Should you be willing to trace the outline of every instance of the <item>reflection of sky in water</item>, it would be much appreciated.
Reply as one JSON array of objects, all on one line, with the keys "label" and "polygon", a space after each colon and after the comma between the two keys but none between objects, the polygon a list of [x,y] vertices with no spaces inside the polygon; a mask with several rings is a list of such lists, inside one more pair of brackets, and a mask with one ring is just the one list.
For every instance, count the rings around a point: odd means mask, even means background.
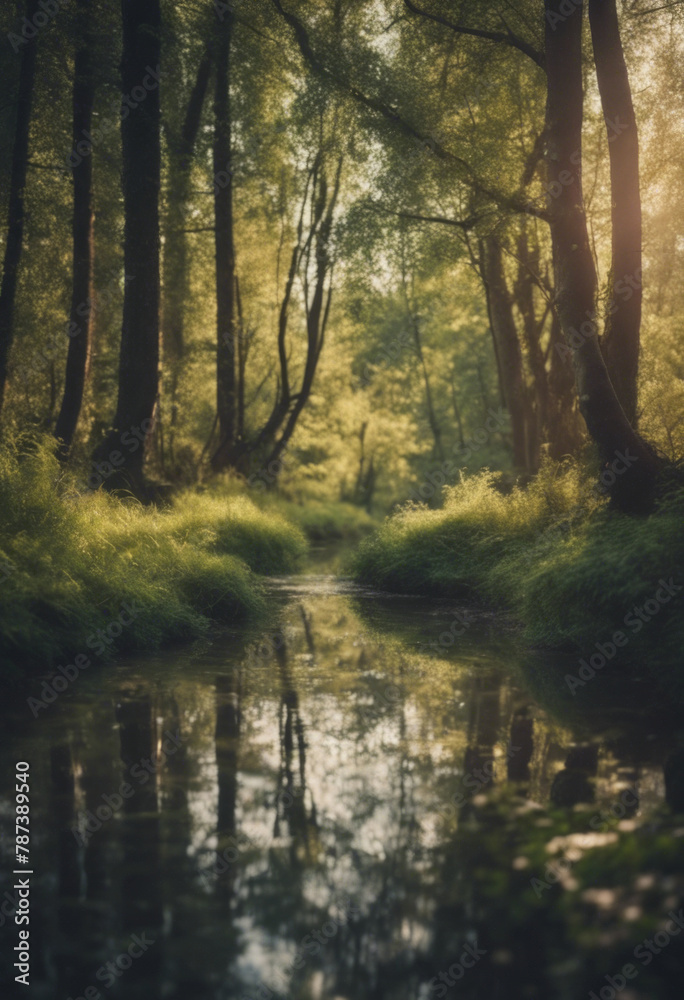
[{"label": "reflection of sky in water", "polygon": [[[36,933],[50,959],[36,965],[37,998],[84,987],[105,955],[131,932],[127,907],[160,886],[164,912],[157,962],[147,976],[131,970],[121,988],[123,996],[243,997],[261,981],[300,1000],[341,997],[407,1000],[430,995],[425,984],[456,957],[463,943],[486,934],[490,912],[516,932],[514,908],[508,916],[486,880],[497,867],[529,880],[545,857],[565,856],[574,864],[594,849],[618,842],[618,826],[592,831],[589,820],[616,801],[622,788],[635,787],[640,801],[619,827],[625,834],[660,807],[665,793],[660,740],[643,738],[631,749],[612,731],[592,750],[587,735],[555,720],[511,683],[510,672],[520,654],[513,636],[489,615],[474,615],[464,635],[438,655],[429,650],[459,610],[451,603],[373,595],[331,578],[314,577],[274,585],[279,620],[247,646],[238,637],[217,641],[202,652],[181,651],[108,667],[80,679],[71,692],[34,723],[18,708],[22,735],[13,734],[14,753],[32,762],[36,869],[45,923]],[[128,722],[127,745],[153,752],[179,725],[186,739],[181,752],[166,760],[157,777],[157,827],[141,785],[125,809],[94,834],[85,852],[60,833],[54,809],[68,830],[70,815],[93,809],[122,782],[123,726],[116,705],[149,705],[150,726]],[[315,954],[311,951],[290,984],[289,968],[309,935],[323,927],[344,895],[359,909]],[[60,938],[54,914],[65,909],[87,914],[66,933],[81,956],[75,968],[59,960]],[[247,837],[248,843],[218,879],[203,878],[233,834]],[[59,786],[50,762],[55,745],[71,756],[71,776]],[[548,807],[558,788],[570,815],[586,809],[575,830]],[[524,828],[540,837],[540,861],[531,862],[516,838]],[[137,830],[144,859],[137,883],[125,880],[137,856],[126,829]],[[616,902],[613,890],[598,888],[584,900],[603,912]],[[541,961],[529,996],[555,980],[550,961]],[[479,986],[463,983],[462,996],[485,995],[494,960]],[[518,796],[514,804],[495,806],[508,787]],[[574,870],[563,876],[568,890],[579,889]],[[79,893],[68,879],[69,866],[79,870]],[[93,909],[108,914],[89,927],[87,916]],[[1,844],[5,871],[11,862],[7,839]],[[491,764],[491,773],[472,783],[483,764]],[[641,913],[641,902],[630,903],[629,919]],[[239,739],[232,727],[239,706]]]}]

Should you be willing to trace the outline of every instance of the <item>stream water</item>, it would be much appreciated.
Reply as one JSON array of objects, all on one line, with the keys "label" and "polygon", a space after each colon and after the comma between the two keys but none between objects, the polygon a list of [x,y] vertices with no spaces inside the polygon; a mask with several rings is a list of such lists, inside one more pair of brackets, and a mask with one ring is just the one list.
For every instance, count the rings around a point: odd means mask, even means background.
[{"label": "stream water", "polygon": [[[307,575],[272,581],[270,622],[260,631],[244,631],[198,646],[86,670],[35,719],[23,700],[10,708],[2,738],[2,923],[1,972],[11,982],[17,931],[12,914],[14,763],[29,764],[31,811],[31,985],[12,994],[52,1000],[107,997],[237,1000],[288,996],[295,1000],[424,1000],[430,997],[602,997],[681,997],[682,947],[670,911],[680,912],[684,870],[681,830],[669,807],[683,782],[676,731],[631,709],[622,715],[616,706],[580,718],[562,677],[578,660],[526,652],[511,624],[452,602],[372,594],[316,567]],[[529,678],[554,676],[553,690],[541,686]],[[657,931],[660,945],[642,946]]]}]

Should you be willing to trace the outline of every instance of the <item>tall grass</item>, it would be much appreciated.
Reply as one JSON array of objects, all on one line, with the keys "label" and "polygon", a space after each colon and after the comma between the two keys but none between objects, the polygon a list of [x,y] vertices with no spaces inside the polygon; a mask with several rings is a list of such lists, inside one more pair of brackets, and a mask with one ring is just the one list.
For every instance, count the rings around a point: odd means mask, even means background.
[{"label": "tall grass", "polygon": [[388,590],[453,596],[471,595],[512,611],[525,625],[528,638],[535,642],[593,653],[595,643],[608,641],[614,631],[628,632],[629,643],[619,652],[622,660],[647,661],[653,667],[678,665],[684,638],[684,589],[637,630],[625,629],[624,618],[656,595],[661,578],[684,585],[684,491],[671,492],[649,518],[631,518],[611,511],[593,487],[593,477],[575,463],[561,468],[548,464],[525,490],[517,488],[506,496],[495,488],[493,476],[486,471],[444,491],[443,508],[432,511],[421,505],[408,505],[388,519],[376,534],[361,544],[351,567],[357,580]]},{"label": "tall grass", "polygon": [[93,647],[88,638],[117,620],[124,604],[130,605],[124,615],[129,620],[110,647],[112,651],[151,649],[169,641],[193,638],[207,633],[213,621],[239,622],[264,609],[263,587],[257,574],[288,571],[296,566],[307,546],[302,532],[280,516],[262,511],[245,497],[185,494],[170,509],[161,511],[99,492],[80,494],[52,456],[52,444],[25,442],[0,448],[0,653],[15,668],[40,668]]}]

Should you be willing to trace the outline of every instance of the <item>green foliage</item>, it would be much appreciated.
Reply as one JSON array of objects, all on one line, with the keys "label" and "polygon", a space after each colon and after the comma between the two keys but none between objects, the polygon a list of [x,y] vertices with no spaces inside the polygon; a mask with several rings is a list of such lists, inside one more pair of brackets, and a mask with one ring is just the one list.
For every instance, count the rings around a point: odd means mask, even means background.
[{"label": "green foliage", "polygon": [[224,498],[220,494],[204,493],[199,500],[196,492],[186,492],[175,501],[172,510],[163,520],[172,537],[182,544],[211,551],[221,555],[231,555],[241,559],[254,571],[261,574],[277,573],[294,570],[299,564],[307,549],[306,539],[300,530],[278,513],[271,510],[264,512],[243,494]]},{"label": "green foliage", "polygon": [[352,504],[335,501],[322,501],[315,500],[302,503],[290,501],[278,501],[278,507],[288,519],[297,523],[309,539],[316,541],[324,541],[330,539],[349,539],[358,538],[369,532],[376,524],[373,518],[363,509]]},{"label": "green foliage", "polygon": [[584,655],[591,655],[597,642],[607,643],[621,629],[629,641],[620,651],[619,661],[639,663],[648,652],[648,670],[682,687],[675,670],[684,637],[684,616],[677,595],[658,609],[656,621],[636,625],[632,617],[626,627],[625,618],[657,594],[661,578],[683,584],[684,544],[681,531],[684,495],[680,489],[665,497],[654,514],[641,520],[613,513],[592,487],[591,476],[574,463],[559,470],[549,463],[527,489],[516,488],[506,496],[496,488],[494,476],[489,471],[464,480],[458,487],[445,490],[444,508],[432,511],[421,505],[408,505],[386,521],[378,532],[360,546],[352,567],[361,582],[406,593],[472,594],[513,611],[525,625],[527,637],[537,643],[577,649]]},{"label": "green foliage", "polygon": [[525,560],[530,545],[544,537],[544,532],[570,521],[589,504],[590,486],[573,465],[557,475],[549,464],[526,490],[516,488],[506,496],[496,486],[496,476],[488,471],[463,479],[459,485],[444,490],[444,506],[432,511],[420,504],[409,503],[385,522],[378,533],[361,547],[354,560],[354,571],[362,581],[404,592],[423,592],[449,595],[462,590],[472,590],[494,599],[505,597],[505,581],[501,578],[505,562],[514,558]]},{"label": "green foliage", "polygon": [[248,498],[185,494],[172,509],[161,511],[99,493],[79,494],[51,454],[52,443],[30,443],[0,450],[0,564],[3,578],[0,623],[3,653],[12,664],[31,668],[96,648],[95,634],[117,619],[125,602],[134,608],[133,619],[107,647],[111,651],[151,649],[169,641],[188,639],[206,634],[212,623],[241,621],[264,610],[263,592],[255,572],[281,572],[292,569],[307,547],[302,533],[280,516],[260,510]]}]

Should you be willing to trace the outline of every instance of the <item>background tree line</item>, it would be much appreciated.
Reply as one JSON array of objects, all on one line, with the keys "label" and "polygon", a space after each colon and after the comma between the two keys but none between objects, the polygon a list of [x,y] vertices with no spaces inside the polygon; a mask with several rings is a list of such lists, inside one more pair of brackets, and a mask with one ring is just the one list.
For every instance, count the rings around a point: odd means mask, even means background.
[{"label": "background tree line", "polygon": [[110,486],[127,485],[144,494],[147,479],[181,483],[230,470],[248,477],[265,468],[291,492],[387,505],[464,464],[534,474],[543,458],[577,454],[591,438],[605,468],[628,449],[638,458],[614,488],[620,505],[646,504],[661,455],[679,458],[684,397],[678,345],[682,306],[676,277],[682,254],[681,133],[671,125],[681,111],[682,89],[673,71],[682,51],[681,13],[640,2],[574,4],[523,0],[498,11],[483,3],[350,2],[304,4],[296,0],[238,0],[233,3],[28,0],[4,11],[1,77],[7,98],[0,112],[0,192],[5,209],[0,321],[0,386],[4,434],[38,426],[55,434],[62,459],[96,472]]}]

